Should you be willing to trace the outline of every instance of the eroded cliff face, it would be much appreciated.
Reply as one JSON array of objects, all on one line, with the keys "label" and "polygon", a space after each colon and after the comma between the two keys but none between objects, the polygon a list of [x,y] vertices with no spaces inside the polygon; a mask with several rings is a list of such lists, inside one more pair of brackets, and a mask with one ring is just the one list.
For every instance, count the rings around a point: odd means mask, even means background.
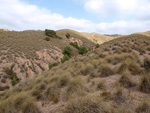
[{"label": "eroded cliff face", "polygon": [[[61,63],[61,59],[62,59],[64,55],[62,53],[62,49],[59,48],[54,46],[55,47],[53,47],[49,49],[45,49],[38,51],[34,52],[36,53],[36,58],[29,58],[24,55],[24,53],[21,53],[21,56],[18,55],[16,56],[13,54],[8,57],[7,54],[10,48],[9,48],[6,50],[0,51],[4,53],[0,56],[0,90],[4,90],[12,87],[12,81],[15,77],[17,80],[17,82],[21,82],[25,80],[27,78],[35,75],[36,74],[40,74],[44,71],[49,69],[49,65],[55,62]],[[70,37],[70,38],[68,41],[68,43],[73,42],[77,42],[80,47],[81,45],[82,47],[83,43],[80,39],[74,37]]]},{"label": "eroded cliff face", "polygon": [[[34,59],[29,59],[24,56],[25,57],[16,57],[13,55],[12,54],[11,59],[4,56],[3,54],[0,58],[1,62],[0,63],[0,82],[0,86],[3,88],[1,89],[5,88],[12,87],[12,82],[11,84],[13,77],[19,78],[18,79],[18,81],[23,81],[25,78],[30,77],[36,74],[40,74],[44,71],[49,69],[49,64],[56,62],[60,62],[62,57],[63,57],[62,50],[56,47],[53,48],[55,49],[46,49],[38,51],[36,51],[38,58]],[[7,51],[3,51],[6,52],[7,54]]]}]

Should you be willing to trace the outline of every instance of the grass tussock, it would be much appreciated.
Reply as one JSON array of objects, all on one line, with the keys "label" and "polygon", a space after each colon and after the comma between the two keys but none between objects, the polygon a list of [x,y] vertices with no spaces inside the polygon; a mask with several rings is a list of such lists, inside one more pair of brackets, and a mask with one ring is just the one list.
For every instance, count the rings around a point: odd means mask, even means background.
[{"label": "grass tussock", "polygon": [[139,86],[139,89],[141,92],[150,93],[150,75],[148,74],[149,75],[144,75],[141,79]]},{"label": "grass tussock", "polygon": [[8,99],[4,100],[0,103],[0,113],[9,113],[7,112],[15,113],[19,112],[24,113],[40,113],[40,112],[36,103],[35,102],[34,97],[33,99],[30,95],[29,97],[29,94],[25,92],[21,92],[21,93],[14,95],[10,96]]},{"label": "grass tussock", "polygon": [[117,87],[116,89],[112,94],[111,99],[118,104],[124,103],[126,101],[126,97],[124,95],[122,87]]},{"label": "grass tussock", "polygon": [[101,65],[99,69],[99,72],[102,73],[98,76],[103,77],[107,77],[111,75],[114,75],[115,73],[114,69],[110,66],[106,64],[102,65]]},{"label": "grass tussock", "polygon": [[119,77],[119,81],[118,81],[120,85],[126,88],[130,88],[135,86],[136,85],[132,80],[131,81],[130,74],[126,72],[127,73],[122,74],[120,78]]},{"label": "grass tussock", "polygon": [[141,74],[142,69],[141,68],[139,65],[140,64],[138,64],[134,61],[130,59],[126,59],[120,66],[118,69],[118,73],[122,74],[123,73],[127,71],[131,71],[129,72],[133,75],[136,75]]},{"label": "grass tussock", "polygon": [[85,82],[80,76],[77,76],[72,79],[64,90],[63,94],[64,100],[68,100],[68,99],[80,96],[85,95],[85,94],[87,91],[87,89],[85,85],[84,86]]},{"label": "grass tussock", "polygon": [[111,111],[110,106],[98,98],[97,95],[88,95],[86,96],[77,98],[70,101],[66,104],[65,109],[60,113],[111,113]]},{"label": "grass tussock", "polygon": [[143,102],[143,103],[139,105],[136,109],[136,113],[150,113],[150,104],[146,102]]},{"label": "grass tussock", "polygon": [[82,65],[81,69],[80,70],[83,75],[86,75],[90,73],[94,68],[94,66],[92,64],[88,63],[86,65]]}]

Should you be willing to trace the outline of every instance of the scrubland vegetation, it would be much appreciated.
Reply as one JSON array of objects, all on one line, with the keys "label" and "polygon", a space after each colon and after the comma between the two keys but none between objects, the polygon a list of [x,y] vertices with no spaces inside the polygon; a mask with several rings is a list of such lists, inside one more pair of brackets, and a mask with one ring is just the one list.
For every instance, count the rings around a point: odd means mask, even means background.
[{"label": "scrubland vegetation", "polygon": [[[6,113],[10,112],[15,113],[21,112],[22,113],[41,113],[39,112],[47,113],[51,112],[52,113],[150,113],[150,52],[149,50],[150,38],[143,35],[135,34],[133,35],[125,36],[105,43],[101,45],[94,50],[90,51],[84,55],[80,55],[76,57],[71,57],[72,53],[72,49],[70,47],[66,47],[63,52],[64,55],[62,63],[59,64],[55,63],[49,66],[50,70],[43,73],[27,79],[23,82],[18,84],[12,89],[0,92],[0,113]],[[76,43],[72,44],[75,48],[80,48]],[[69,58],[69,60],[63,60]]]}]

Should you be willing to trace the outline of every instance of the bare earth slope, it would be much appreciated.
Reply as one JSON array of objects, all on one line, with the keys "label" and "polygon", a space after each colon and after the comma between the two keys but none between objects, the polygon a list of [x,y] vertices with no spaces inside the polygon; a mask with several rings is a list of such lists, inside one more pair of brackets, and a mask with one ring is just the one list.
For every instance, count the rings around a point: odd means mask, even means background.
[{"label": "bare earth slope", "polygon": [[52,69],[41,74],[30,78],[23,82],[17,85],[13,88],[7,91],[0,92],[0,113],[9,113],[7,112],[20,113],[150,113],[150,48],[150,37],[145,36],[143,35],[135,34],[133,35],[123,36],[123,37],[107,42],[103,44],[98,48],[90,52],[83,56],[72,57],[69,61],[52,68]]}]

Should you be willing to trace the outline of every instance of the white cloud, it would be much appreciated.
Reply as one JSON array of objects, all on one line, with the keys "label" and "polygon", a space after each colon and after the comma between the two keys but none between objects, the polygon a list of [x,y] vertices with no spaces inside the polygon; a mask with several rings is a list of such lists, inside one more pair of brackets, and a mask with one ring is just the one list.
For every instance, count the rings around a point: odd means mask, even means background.
[{"label": "white cloud", "polygon": [[[0,28],[4,28],[12,30],[18,30],[37,29],[41,29],[43,30],[47,28],[50,29],[56,29],[54,30],[63,29],[71,29],[80,31],[91,32],[96,32],[104,34],[108,33],[111,34],[117,33],[122,34],[144,31],[148,30],[150,25],[150,21],[118,21],[111,23],[102,23],[96,24],[88,20],[84,19],[78,19],[70,17],[66,18],[59,14],[54,13],[47,9],[36,7],[38,6],[23,3],[18,0],[0,0],[0,24]],[[84,0],[85,4],[90,6],[92,4],[94,5],[90,7],[93,11],[97,11],[100,10],[99,5],[104,8],[104,2],[102,2],[102,3],[97,0],[93,0],[98,2],[94,3],[89,3],[89,1],[93,1],[91,0]],[[110,4],[110,9],[103,12],[107,13],[112,12],[114,12],[118,9],[113,9]],[[130,6],[126,9],[126,7],[121,9],[123,10],[128,10],[129,7],[129,10],[131,6]],[[142,12],[143,12],[147,9],[143,8]],[[105,3],[109,2],[107,1],[109,0],[105,0]]]},{"label": "white cloud", "polygon": [[85,10],[92,13],[98,14],[102,14],[106,16],[108,16],[112,14],[112,13],[120,16],[120,17],[124,15],[131,16],[129,15],[135,16],[139,18],[148,18],[149,20],[150,16],[150,12],[149,14],[150,6],[150,0],[85,0],[83,1]]}]

